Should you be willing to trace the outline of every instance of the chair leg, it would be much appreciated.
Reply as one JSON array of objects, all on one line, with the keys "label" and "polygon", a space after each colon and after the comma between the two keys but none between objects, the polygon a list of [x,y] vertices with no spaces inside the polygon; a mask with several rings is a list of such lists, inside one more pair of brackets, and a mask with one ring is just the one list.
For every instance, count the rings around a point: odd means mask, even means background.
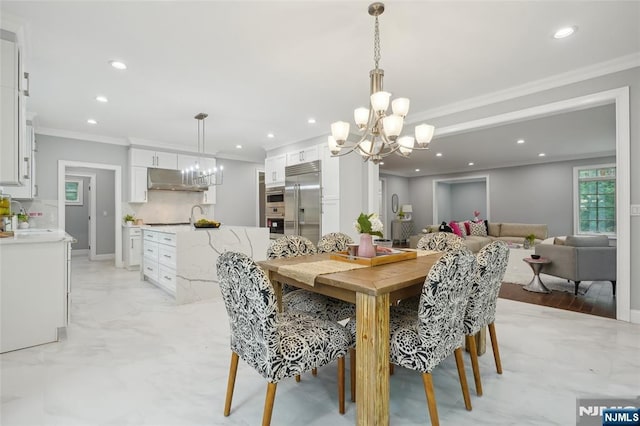
[{"label": "chair leg", "polygon": [[270,426],[272,414],[275,396],[276,393],[277,383],[273,383],[269,382],[268,384],[266,396],[262,422],[262,426]]},{"label": "chair leg", "polygon": [[228,379],[227,391],[226,395],[224,411],[224,416],[229,416],[231,407],[237,371],[239,357],[238,354],[232,351],[230,369]]},{"label": "chair leg", "polygon": [[355,348],[350,348],[350,383],[351,401],[354,402],[356,401],[356,371],[355,373],[356,365],[356,352]]},{"label": "chair leg", "polygon": [[339,413],[344,415],[345,411],[345,356],[338,358],[338,386],[339,408]]},{"label": "chair leg", "polygon": [[574,295],[578,295],[578,288],[581,281],[576,281],[574,282],[575,286],[575,290]]},{"label": "chair leg", "polygon": [[312,370],[312,374],[313,376],[317,376],[317,368],[313,368]]},{"label": "chair leg", "polygon": [[616,281],[614,280],[610,282],[612,283],[612,286],[613,295],[615,298],[616,294]]},{"label": "chair leg", "polygon": [[490,336],[494,357],[496,368],[498,374],[502,374],[502,370],[501,361],[495,328],[495,324],[493,322],[488,325]]},{"label": "chair leg", "polygon": [[472,409],[466,376],[465,371],[462,352],[462,348],[460,347],[454,351],[458,372],[464,400],[465,404],[465,408],[469,411],[473,410]]},{"label": "chair leg", "polygon": [[476,347],[475,336],[469,335],[464,336],[466,340],[466,344],[469,349],[476,390],[477,396],[482,396],[483,393],[481,381],[479,369],[477,348]]},{"label": "chair leg", "polygon": [[301,378],[301,376],[299,375],[295,375],[295,378],[296,382],[300,382]]},{"label": "chair leg", "polygon": [[432,426],[439,426],[439,421],[437,409],[433,384],[432,377],[431,373],[422,373],[422,377],[425,390],[428,408],[430,418]]}]

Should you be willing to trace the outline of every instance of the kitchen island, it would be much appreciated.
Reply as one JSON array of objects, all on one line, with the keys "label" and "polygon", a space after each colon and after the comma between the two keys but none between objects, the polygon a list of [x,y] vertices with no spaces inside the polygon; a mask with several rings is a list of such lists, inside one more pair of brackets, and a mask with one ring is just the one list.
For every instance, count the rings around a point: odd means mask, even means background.
[{"label": "kitchen island", "polygon": [[13,237],[0,238],[0,304],[1,310],[0,333],[0,353],[57,341],[59,328],[67,326],[69,317],[70,293],[70,246],[73,238],[62,230],[47,229],[16,230]]},{"label": "kitchen island", "polygon": [[175,297],[177,305],[218,297],[220,293],[217,276],[216,263],[219,255],[226,251],[234,251],[244,253],[257,261],[266,259],[266,254],[269,243],[269,232],[267,228],[232,226],[223,226],[217,229],[211,228],[194,229],[187,225],[142,227],[142,256],[141,279],[153,283]]}]

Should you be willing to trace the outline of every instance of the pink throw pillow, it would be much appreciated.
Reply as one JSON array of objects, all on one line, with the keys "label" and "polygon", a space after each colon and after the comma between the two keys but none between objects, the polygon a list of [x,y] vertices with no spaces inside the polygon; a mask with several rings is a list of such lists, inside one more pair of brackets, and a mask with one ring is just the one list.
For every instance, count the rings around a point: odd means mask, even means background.
[{"label": "pink throw pillow", "polygon": [[452,229],[454,234],[459,235],[457,236],[462,237],[462,234],[459,226],[457,222],[451,221],[449,224],[449,225]]},{"label": "pink throw pillow", "polygon": [[466,231],[466,235],[471,235],[470,224],[470,222],[469,221],[465,221],[464,224]]}]

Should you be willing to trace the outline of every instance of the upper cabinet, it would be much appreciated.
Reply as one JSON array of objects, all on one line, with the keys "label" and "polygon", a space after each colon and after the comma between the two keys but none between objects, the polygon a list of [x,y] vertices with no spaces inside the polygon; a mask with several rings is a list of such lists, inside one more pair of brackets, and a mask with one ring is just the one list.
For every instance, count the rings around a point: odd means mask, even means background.
[{"label": "upper cabinet", "polygon": [[323,199],[336,199],[340,197],[340,157],[332,157],[327,143],[317,146],[321,153],[322,181],[322,195]]},{"label": "upper cabinet", "polygon": [[30,121],[27,122],[25,138],[27,154],[23,158],[26,168],[25,174],[23,176],[24,180],[24,184],[20,186],[13,186],[9,185],[5,186],[5,192],[9,193],[14,199],[32,199],[38,196],[38,187],[36,183],[36,155],[37,151],[35,135],[33,127]]},{"label": "upper cabinet", "polygon": [[172,153],[135,148],[130,148],[130,159],[129,166],[135,166],[178,170],[178,156],[176,153]]},{"label": "upper cabinet", "polygon": [[0,185],[24,185],[26,181],[24,176],[28,173],[28,165],[25,161],[25,157],[30,157],[30,153],[26,146],[26,114],[24,94],[22,90],[22,77],[24,73],[22,66],[22,52],[15,34],[2,29],[0,33],[0,106],[1,113],[0,118]]},{"label": "upper cabinet", "polygon": [[128,201],[132,203],[143,203],[148,201],[147,194],[147,168],[145,167],[133,166],[129,168],[130,174],[129,179],[130,177],[129,197]]},{"label": "upper cabinet", "polygon": [[287,153],[286,165],[289,166],[303,163],[316,161],[319,157],[318,152],[318,146],[314,146],[303,149]]},{"label": "upper cabinet", "polygon": [[265,160],[265,186],[267,187],[284,186],[285,182],[285,168],[287,160],[287,155],[285,154],[272,157],[267,157]]}]

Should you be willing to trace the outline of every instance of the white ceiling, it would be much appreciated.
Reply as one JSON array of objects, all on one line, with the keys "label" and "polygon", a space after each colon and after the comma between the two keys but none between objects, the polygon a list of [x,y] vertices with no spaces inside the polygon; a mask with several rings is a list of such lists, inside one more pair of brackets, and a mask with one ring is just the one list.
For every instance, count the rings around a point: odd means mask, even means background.
[{"label": "white ceiling", "polygon": [[[188,150],[197,150],[196,113],[206,112],[206,152],[261,162],[267,149],[328,134],[331,121],[352,120],[352,110],[367,101],[369,88],[368,72],[373,66],[373,18],[366,13],[369,2],[291,1],[162,1],[44,2],[3,0],[0,6],[3,20],[11,17],[25,24],[28,53],[27,64],[32,79],[28,109],[37,114],[37,126],[43,131],[64,134],[76,133],[88,139],[127,142]],[[410,121],[437,108],[629,55],[640,55],[640,1],[521,1],[517,2],[457,1],[388,1],[380,20],[382,56],[386,90],[411,99]],[[615,151],[611,135],[613,107],[601,107],[532,123],[525,122],[476,132],[434,139],[430,152],[413,155],[413,162],[387,159],[384,170],[409,176],[415,162],[430,164],[430,172],[446,173],[465,170],[468,160],[485,167],[538,161],[537,152],[547,152],[546,160]],[[550,36],[559,26],[576,25],[580,28],[572,38],[556,41]],[[107,64],[112,59],[124,60],[130,68],[118,72]],[[107,105],[94,101],[97,94],[109,97]],[[514,136],[526,138],[528,143],[515,147]],[[92,127],[85,122],[92,117],[100,123]],[[313,126],[306,122],[311,116],[318,121]],[[435,151],[445,154],[435,161]],[[554,128],[553,134],[540,132]],[[275,139],[265,137],[273,131]]]}]

